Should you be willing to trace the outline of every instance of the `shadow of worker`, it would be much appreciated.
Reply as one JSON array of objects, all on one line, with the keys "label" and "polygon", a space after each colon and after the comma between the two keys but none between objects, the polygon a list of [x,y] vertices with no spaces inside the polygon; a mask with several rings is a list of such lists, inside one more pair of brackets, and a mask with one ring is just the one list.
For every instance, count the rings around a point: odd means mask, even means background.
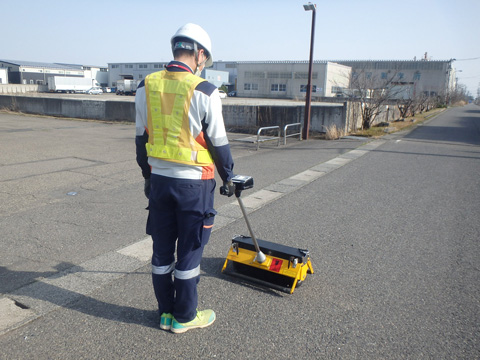
[{"label": "shadow of worker", "polygon": [[[5,267],[0,267],[0,278],[7,278],[11,279],[27,275],[36,280],[29,284],[3,294],[14,301],[17,306],[23,309],[32,309],[36,315],[44,315],[59,308],[71,309],[95,317],[117,322],[140,325],[153,328],[158,328],[158,311],[153,308],[155,303],[152,298],[152,309],[142,309],[135,305],[137,299],[131,292],[118,289],[115,298],[116,303],[111,303],[100,300],[91,295],[97,290],[106,286],[119,278],[126,279],[128,283],[140,284],[147,281],[149,287],[151,283],[150,273],[142,272],[120,272],[88,271],[79,266],[70,265],[67,270],[58,272],[51,271],[34,273],[30,272],[12,271]],[[56,268],[64,268],[69,264],[61,263]]]}]

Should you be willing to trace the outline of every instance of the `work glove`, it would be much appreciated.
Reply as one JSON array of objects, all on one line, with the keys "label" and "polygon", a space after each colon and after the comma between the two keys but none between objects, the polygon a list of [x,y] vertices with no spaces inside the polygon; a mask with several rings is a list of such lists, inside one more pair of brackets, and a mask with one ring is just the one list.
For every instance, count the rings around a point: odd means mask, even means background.
[{"label": "work glove", "polygon": [[231,180],[228,182],[223,182],[223,186],[220,187],[220,194],[223,195],[230,197],[235,194],[235,185]]},{"label": "work glove", "polygon": [[144,187],[144,191],[145,195],[147,198],[148,199],[149,199],[150,191],[150,179],[148,178],[149,179],[145,179]]}]

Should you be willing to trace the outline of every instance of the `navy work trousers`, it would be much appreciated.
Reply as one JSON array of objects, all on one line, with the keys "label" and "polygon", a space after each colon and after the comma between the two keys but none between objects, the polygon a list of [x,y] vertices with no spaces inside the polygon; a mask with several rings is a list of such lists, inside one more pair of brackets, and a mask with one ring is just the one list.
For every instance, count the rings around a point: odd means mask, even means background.
[{"label": "navy work trousers", "polygon": [[153,285],[159,308],[159,313],[172,313],[176,320],[182,323],[190,321],[195,317],[198,302],[197,287],[200,276],[200,264],[204,247],[208,242],[216,212],[213,207],[214,201],[215,180],[195,180],[171,178],[152,174],[150,180],[149,214],[147,224],[147,234],[151,235],[153,240],[152,273]]}]

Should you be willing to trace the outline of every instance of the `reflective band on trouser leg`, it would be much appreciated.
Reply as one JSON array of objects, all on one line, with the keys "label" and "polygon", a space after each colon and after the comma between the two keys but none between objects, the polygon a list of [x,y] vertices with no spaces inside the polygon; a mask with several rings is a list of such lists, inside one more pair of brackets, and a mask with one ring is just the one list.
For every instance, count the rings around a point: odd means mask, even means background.
[{"label": "reflective band on trouser leg", "polygon": [[174,270],[175,266],[175,262],[172,263],[172,264],[164,266],[158,266],[152,265],[152,273],[158,275],[162,275],[171,273]]},{"label": "reflective band on trouser leg", "polygon": [[185,280],[193,279],[194,278],[200,275],[200,265],[197,266],[197,267],[191,270],[182,271],[182,270],[175,269],[175,271],[174,275],[176,279]]},{"label": "reflective band on trouser leg", "polygon": [[155,294],[158,304],[159,313],[172,313],[174,306],[174,295],[175,291],[174,286],[172,279],[172,273],[175,267],[175,261],[172,264],[164,266],[158,266],[152,265],[152,278],[153,286]]}]

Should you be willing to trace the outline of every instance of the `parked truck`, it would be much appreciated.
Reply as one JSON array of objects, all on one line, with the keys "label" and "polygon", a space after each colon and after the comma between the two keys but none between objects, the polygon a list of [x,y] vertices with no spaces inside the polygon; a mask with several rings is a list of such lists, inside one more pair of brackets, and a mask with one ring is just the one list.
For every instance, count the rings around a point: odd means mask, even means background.
[{"label": "parked truck", "polygon": [[138,84],[136,80],[130,79],[122,79],[117,81],[116,88],[116,95],[135,95]]},{"label": "parked truck", "polygon": [[94,79],[90,78],[74,77],[54,76],[49,78],[48,79],[48,90],[51,92],[74,93],[84,93],[88,90],[95,86],[99,86],[99,83]]}]

